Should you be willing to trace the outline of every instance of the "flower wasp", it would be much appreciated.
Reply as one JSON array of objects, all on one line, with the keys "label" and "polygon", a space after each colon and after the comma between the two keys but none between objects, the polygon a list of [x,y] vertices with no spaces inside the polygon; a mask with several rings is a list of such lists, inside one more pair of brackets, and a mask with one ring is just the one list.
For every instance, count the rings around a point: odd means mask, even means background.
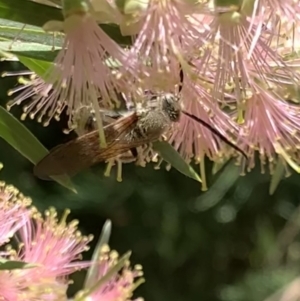
[{"label": "flower wasp", "polygon": [[173,122],[179,121],[181,111],[178,100],[171,94],[166,94],[157,98],[158,106],[139,111],[137,110],[129,113],[104,127],[107,144],[107,148],[99,148],[99,139],[98,130],[93,130],[66,143],[55,147],[34,167],[34,173],[37,177],[45,179],[51,176],[66,174],[73,176],[82,170],[101,162],[112,158],[131,150],[134,156],[136,156],[135,148],[159,139],[163,133],[169,129]]},{"label": "flower wasp", "polygon": [[130,151],[133,157],[137,158],[138,154],[136,149],[141,146],[146,145],[157,140],[172,127],[172,125],[180,120],[181,113],[206,127],[219,138],[239,152],[246,158],[246,154],[237,146],[231,142],[210,125],[201,119],[181,109],[178,96],[170,93],[166,93],[158,96],[152,96],[151,100],[155,100],[153,105],[141,110],[128,111],[126,115],[118,118],[114,121],[104,127],[107,144],[107,148],[99,148],[99,137],[98,130],[93,130],[66,143],[55,147],[34,167],[34,173],[38,178],[47,179],[51,176],[66,174],[73,176],[83,170],[96,164],[116,157]]}]

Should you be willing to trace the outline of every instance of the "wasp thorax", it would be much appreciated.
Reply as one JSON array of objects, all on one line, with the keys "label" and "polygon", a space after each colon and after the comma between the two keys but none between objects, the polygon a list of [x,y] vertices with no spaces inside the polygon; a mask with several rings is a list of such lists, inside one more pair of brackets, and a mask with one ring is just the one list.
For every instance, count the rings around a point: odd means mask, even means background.
[{"label": "wasp thorax", "polygon": [[170,121],[175,122],[179,121],[180,116],[181,112],[181,108],[179,102],[179,98],[173,94],[169,93],[167,94],[166,94],[161,97],[162,103],[162,110],[166,113],[170,120]]}]

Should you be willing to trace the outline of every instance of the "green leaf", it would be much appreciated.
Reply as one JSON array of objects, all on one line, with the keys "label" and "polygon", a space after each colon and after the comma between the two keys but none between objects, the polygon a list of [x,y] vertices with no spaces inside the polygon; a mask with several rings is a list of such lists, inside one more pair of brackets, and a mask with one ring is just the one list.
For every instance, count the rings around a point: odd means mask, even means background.
[{"label": "green leaf", "polygon": [[[0,50],[11,53],[17,56],[22,55],[23,57],[27,57],[40,60],[52,62],[57,55],[58,51],[63,43],[63,35],[57,35],[53,40],[53,34],[45,33],[45,31],[39,27],[27,25],[23,29],[21,28],[25,25],[20,23],[6,20],[0,19],[0,40],[2,40],[0,43]],[[54,52],[53,48],[57,49]]]},{"label": "green leaf", "polygon": [[[0,18],[8,20],[22,23],[35,26],[41,27],[47,22],[51,20],[63,21],[63,17],[62,13],[60,9],[26,0],[0,0]],[[128,45],[132,43],[131,36],[127,37],[122,36],[118,25],[112,24],[101,24],[101,28],[113,39],[118,43],[122,45]]]},{"label": "green leaf", "polygon": [[269,190],[269,194],[272,195],[273,195],[283,177],[285,170],[285,168],[282,160],[279,156],[276,166],[276,167],[271,179]]},{"label": "green leaf", "polygon": [[230,160],[232,158],[228,158],[223,161],[221,162],[215,162],[213,163],[212,174],[214,175],[218,173]]},{"label": "green leaf", "polygon": [[99,267],[98,266],[98,261],[100,257],[102,250],[103,245],[108,245],[111,233],[111,221],[107,219],[102,229],[101,234],[93,254],[92,259],[93,264],[91,266],[88,271],[86,276],[84,285],[84,289],[91,287],[96,281],[97,276]]},{"label": "green leaf", "polygon": [[21,56],[22,55],[18,55],[18,57],[21,63],[23,64],[29,69],[35,73],[40,77],[43,78],[47,71],[52,65],[52,63],[46,62],[41,60],[33,59]]},{"label": "green leaf", "polygon": [[231,162],[225,166],[225,167],[222,171],[217,179],[210,188],[208,192],[197,197],[194,204],[194,209],[197,211],[205,211],[213,207],[219,202],[224,199],[225,195],[228,191],[236,182],[240,177],[240,167],[235,165],[234,159]]},{"label": "green leaf", "polygon": [[[49,153],[48,151],[29,130],[12,115],[8,112],[2,107],[0,107],[0,136],[14,148],[30,161],[34,164],[36,164],[45,156]],[[65,175],[61,176],[51,177],[60,184],[76,193],[76,190],[73,185],[69,177]]]},{"label": "green leaf", "polygon": [[0,18],[18,22],[31,25],[36,26],[42,27],[47,21],[52,20],[56,20],[63,21],[63,16],[61,10],[53,7],[40,4],[36,3],[32,1],[24,0],[0,0]]},{"label": "green leaf", "polygon": [[64,39],[64,35],[56,35],[54,39],[52,33],[47,33],[40,27],[28,25],[21,23],[7,20],[3,19],[0,19],[0,37],[4,40],[14,41],[15,45],[19,43],[19,41],[23,42],[36,43],[44,45],[48,45],[56,47],[60,47]]},{"label": "green leaf", "polygon": [[17,56],[21,55],[21,56],[45,61],[52,62],[56,56],[58,52],[57,50],[55,51],[52,50],[52,46],[35,43],[24,42],[14,43],[13,44],[9,41],[0,41],[0,49],[1,51],[11,53]]},{"label": "green leaf", "polygon": [[20,269],[24,269],[33,268],[37,266],[38,265],[27,263],[28,262],[17,261],[13,261],[2,259],[0,259],[0,270],[9,270]]},{"label": "green leaf", "polygon": [[163,159],[169,163],[176,169],[183,174],[199,182],[202,182],[199,176],[191,166],[185,162],[185,161],[180,155],[168,142],[162,141],[157,141],[152,144],[154,149]]}]

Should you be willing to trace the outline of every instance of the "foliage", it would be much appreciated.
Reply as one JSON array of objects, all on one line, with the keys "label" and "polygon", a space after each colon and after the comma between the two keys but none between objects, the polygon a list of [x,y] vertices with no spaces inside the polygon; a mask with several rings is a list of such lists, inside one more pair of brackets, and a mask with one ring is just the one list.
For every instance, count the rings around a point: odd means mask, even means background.
[{"label": "foliage", "polygon": [[[42,127],[33,120],[17,121],[22,111],[18,108],[12,110],[13,117],[1,107],[0,114],[0,136],[7,141],[0,140],[1,160],[5,167],[1,174],[4,179],[18,187],[23,192],[32,196],[35,206],[42,210],[54,205],[60,212],[70,207],[73,217],[81,221],[80,230],[85,234],[92,233],[98,238],[104,220],[111,218],[114,229],[111,245],[122,252],[132,249],[134,262],[142,263],[146,276],[147,283],[136,291],[146,299],[158,301],[169,300],[259,301],[267,298],[299,275],[300,247],[298,234],[300,229],[297,223],[299,201],[298,192],[299,187],[298,174],[283,180],[283,175],[286,171],[282,160],[278,161],[272,179],[267,175],[260,173],[258,160],[253,172],[245,177],[239,177],[239,170],[231,160],[220,166],[213,165],[205,159],[206,170],[219,170],[215,173],[206,172],[209,192],[200,192],[200,179],[196,172],[196,166],[184,164],[178,156],[163,143],[157,146],[166,161],[172,161],[173,168],[167,172],[167,163],[163,163],[158,171],[151,164],[143,168],[128,164],[123,167],[123,182],[117,183],[115,169],[109,178],[104,177],[104,164],[91,168],[72,179],[64,178],[60,183],[78,192],[76,195],[53,182],[45,182],[34,177],[32,173],[33,164],[46,154],[46,150],[70,139],[61,132],[68,120],[64,114],[59,121],[51,123],[48,127]],[[61,37],[57,37],[56,51],[52,51],[52,38],[43,33],[41,26],[51,19],[62,20],[59,9],[24,0],[0,0],[0,17],[4,19],[0,23],[0,48],[2,57],[10,58],[13,53],[20,61],[1,61],[0,66],[2,72],[22,70],[25,66],[41,76],[50,66],[59,49]],[[129,45],[131,38],[122,36],[118,27],[105,24],[101,27],[119,44]],[[15,79],[10,77],[1,78],[0,103],[3,108],[9,99],[6,92],[15,86]],[[14,43],[10,50],[11,40],[18,32],[21,26],[17,21],[29,24],[21,34],[22,43]],[[74,276],[75,284],[71,287],[70,294],[77,291],[84,278],[80,272]],[[92,256],[90,251],[85,257]]]}]

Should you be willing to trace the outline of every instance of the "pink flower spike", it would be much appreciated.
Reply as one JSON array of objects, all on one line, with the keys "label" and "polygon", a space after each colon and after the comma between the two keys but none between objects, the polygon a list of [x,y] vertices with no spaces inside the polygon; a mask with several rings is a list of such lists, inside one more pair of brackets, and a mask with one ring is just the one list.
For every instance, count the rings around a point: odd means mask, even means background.
[{"label": "pink flower spike", "polygon": [[287,65],[280,53],[280,48],[274,44],[279,38],[277,31],[273,27],[268,28],[269,20],[267,16],[267,8],[262,5],[258,5],[252,15],[244,11],[237,11],[221,14],[216,14],[214,19],[209,24],[205,24],[206,29],[202,34],[202,40],[200,40],[200,45],[205,40],[205,44],[201,45],[203,50],[203,55],[197,59],[195,63],[203,74],[212,73],[215,81],[213,88],[212,94],[214,98],[226,103],[224,96],[231,88],[238,106],[243,102],[248,91],[252,91],[252,83],[253,79],[265,82],[276,80],[276,73],[280,70],[281,74],[293,80],[295,83],[300,80],[299,74]]},{"label": "pink flower spike", "polygon": [[[181,118],[176,128],[169,140],[174,146],[189,163],[193,157],[198,163],[205,155],[214,161],[221,161],[232,153],[233,149],[225,149],[222,141],[207,128],[193,120],[189,117],[182,114]],[[194,83],[186,77],[184,81],[184,86],[181,93],[181,100],[184,110],[193,115],[203,120],[209,124],[221,134],[229,140],[232,141],[232,136],[235,137],[238,132],[237,126],[231,118],[219,108],[218,103],[214,101],[206,87],[202,86],[198,83]]]},{"label": "pink flower spike", "polygon": [[9,240],[15,233],[18,230],[29,220],[29,209],[27,208],[31,203],[31,199],[25,197],[14,187],[10,185],[6,185],[4,182],[0,182],[0,221],[1,219],[0,228],[0,245],[9,241]]},{"label": "pink flower spike", "polygon": [[240,131],[240,140],[238,145],[245,151],[248,156],[247,169],[250,171],[255,165],[255,152],[258,151],[261,164],[261,172],[265,173],[265,164],[269,165],[271,175],[279,156],[285,163],[286,167],[290,167],[299,173],[300,171],[300,156],[299,152],[300,140],[299,131],[300,133],[300,107],[286,101],[277,93],[272,91],[268,91],[256,84],[255,85],[256,93],[247,99],[245,110],[244,123]]},{"label": "pink flower spike", "polygon": [[300,21],[300,5],[299,1],[289,0],[284,1],[280,0],[255,0],[254,3],[255,6],[258,6],[258,8],[264,7],[267,8],[267,13],[265,17],[267,19],[271,19],[275,24],[283,21],[284,22],[288,20],[290,23],[294,23],[295,24]]},{"label": "pink flower spike", "polygon": [[37,280],[33,281],[24,274],[22,270],[12,270],[10,271],[0,271],[0,285],[1,289],[0,294],[0,300],[11,301],[20,301],[29,300],[38,301],[42,300],[49,301],[57,301],[55,300],[67,301],[67,292],[68,284],[59,283],[54,279],[50,279],[52,280],[41,278]]},{"label": "pink flower spike", "polygon": [[23,271],[27,278],[34,282],[40,279],[47,279],[60,280],[77,270],[87,266],[88,265],[77,261],[81,259],[81,253],[88,250],[88,244],[91,240],[92,236],[85,237],[81,235],[77,228],[78,221],[73,221],[67,224],[65,220],[70,211],[66,211],[62,219],[58,221],[56,212],[52,207],[45,212],[45,219],[37,211],[33,216],[33,220],[28,222],[18,231],[17,236],[20,242],[19,253],[18,251],[17,259],[39,265],[40,267]]},{"label": "pink flower spike", "polygon": [[[16,251],[8,247],[6,251],[0,252],[2,257],[7,259],[27,262],[33,264],[32,268],[18,270],[4,271],[0,271],[0,285],[1,289],[0,294],[0,300],[5,297],[7,301],[42,300],[52,301],[61,300],[67,300],[67,291],[69,283],[68,276],[79,269],[88,267],[91,263],[80,261],[82,252],[88,250],[87,244],[92,238],[91,236],[87,237],[82,236],[77,229],[77,221],[73,221],[67,224],[65,220],[69,212],[67,210],[60,222],[57,218],[57,212],[53,209],[49,209],[45,214],[45,219],[33,208],[31,211],[32,220],[27,219],[21,228],[17,231],[16,236],[19,243],[19,249]],[[1,286],[3,284],[5,288]]]},{"label": "pink flower spike", "polygon": [[17,278],[13,277],[11,272],[7,271],[0,271],[0,286],[1,290],[0,295],[0,300],[11,301],[18,301],[19,299],[18,297],[20,293],[20,291],[17,284],[16,283]]},{"label": "pink flower spike", "polygon": [[179,62],[185,70],[188,66],[188,60],[194,49],[195,41],[199,35],[199,28],[201,25],[197,20],[187,16],[194,8],[194,6],[182,0],[173,0],[163,1],[149,0],[148,6],[142,12],[137,12],[139,21],[139,31],[130,52],[133,59],[138,57],[142,63],[139,67],[139,71],[142,77],[147,77],[146,88],[150,89],[158,85],[159,89],[171,90],[174,85],[174,80],[177,81]]},{"label": "pink flower spike", "polygon": [[[97,113],[99,110],[99,98],[103,107],[110,107],[118,105],[117,94],[120,84],[123,88],[125,80],[122,76],[123,69],[127,76],[132,71],[131,62],[127,60],[126,52],[105,33],[99,26],[91,14],[87,12],[79,14],[73,14],[67,17],[62,25],[65,36],[65,40],[63,45],[54,62],[54,66],[48,70],[43,79],[37,78],[24,89],[22,93],[9,103],[9,107],[22,103],[29,97],[34,96],[30,103],[24,107],[24,111],[33,118],[37,115],[38,120],[43,121],[45,126],[49,124],[50,120],[54,117],[58,118],[64,108],[69,116],[69,128],[76,128],[75,113],[83,107],[93,108]],[[107,63],[107,59],[117,62],[120,66],[112,70]],[[102,124],[100,114],[96,113],[96,117],[99,130],[102,128]],[[126,77],[128,89],[134,89]]]},{"label": "pink flower spike", "polygon": [[[96,301],[100,300],[111,301],[120,300],[118,301],[142,300],[140,299],[132,299],[132,293],[144,280],[140,278],[143,274],[141,266],[137,265],[133,268],[130,267],[130,262],[127,260],[124,265],[120,272],[114,274],[102,284],[101,279],[109,274],[106,274],[117,265],[119,261],[119,254],[115,251],[111,251],[107,245],[103,245],[100,255],[99,262],[94,263],[98,265],[97,272],[96,276],[94,280],[95,283],[91,287],[81,291],[75,296],[75,301],[80,300],[84,296],[91,301]],[[100,281],[101,285],[97,287],[96,283]],[[136,281],[137,277],[139,279]]]}]

